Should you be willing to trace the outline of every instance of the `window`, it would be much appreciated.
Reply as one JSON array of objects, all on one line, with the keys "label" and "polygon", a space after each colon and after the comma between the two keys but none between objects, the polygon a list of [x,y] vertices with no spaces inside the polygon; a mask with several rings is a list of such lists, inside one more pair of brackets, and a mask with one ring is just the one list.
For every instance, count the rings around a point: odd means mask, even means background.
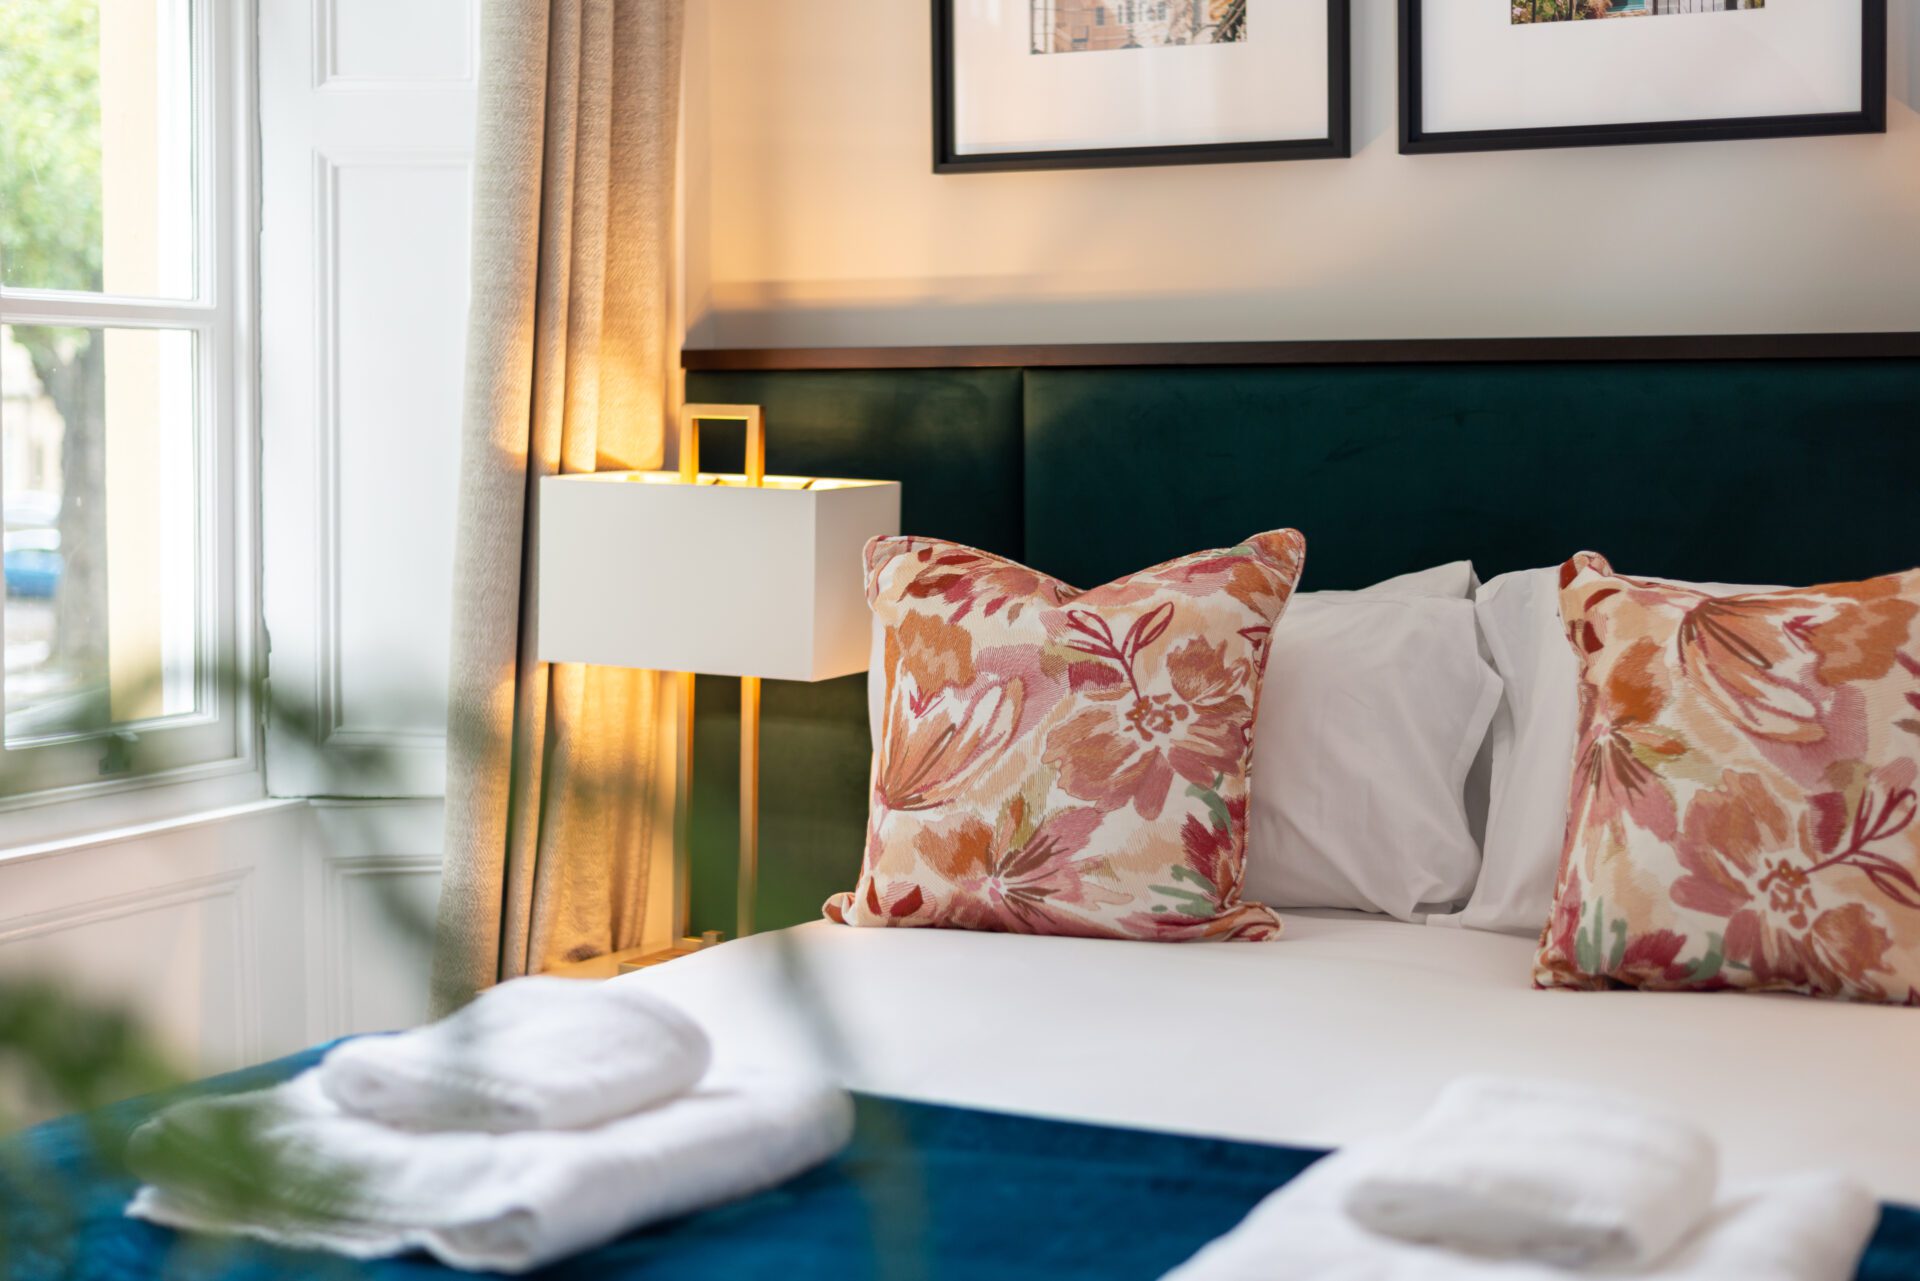
[{"label": "window", "polygon": [[243,5],[226,0],[0,0],[0,511],[4,516],[4,751],[0,753],[0,802],[50,791],[251,765],[245,670],[250,629],[241,626],[249,510],[239,472],[244,378],[236,355],[247,265],[247,203],[236,199],[239,77],[229,59]]}]

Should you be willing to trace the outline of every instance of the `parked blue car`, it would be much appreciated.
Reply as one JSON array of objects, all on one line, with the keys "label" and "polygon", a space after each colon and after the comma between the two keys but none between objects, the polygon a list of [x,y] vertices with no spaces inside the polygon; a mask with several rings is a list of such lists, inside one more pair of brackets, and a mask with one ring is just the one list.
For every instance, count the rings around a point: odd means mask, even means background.
[{"label": "parked blue car", "polygon": [[4,571],[6,591],[10,597],[46,599],[55,596],[60,583],[64,566],[59,532],[48,527],[7,531],[4,541]]}]

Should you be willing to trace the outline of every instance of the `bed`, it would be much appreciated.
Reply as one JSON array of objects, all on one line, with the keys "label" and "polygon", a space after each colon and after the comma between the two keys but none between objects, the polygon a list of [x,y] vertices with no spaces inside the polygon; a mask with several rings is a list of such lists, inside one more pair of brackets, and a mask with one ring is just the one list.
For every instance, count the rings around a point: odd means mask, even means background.
[{"label": "bed", "polygon": [[[1920,1277],[1920,1210],[1920,1197],[1919,1016],[1915,1011],[1781,997],[1542,993],[1530,988],[1532,939],[1339,913],[1289,913],[1275,943],[1165,945],[833,926],[817,920],[822,899],[852,882],[862,842],[870,745],[862,679],[766,689],[759,919],[787,926],[624,978],[679,1002],[706,1022],[722,1059],[814,1060],[862,1095],[861,1130],[850,1153],[780,1192],[619,1243],[555,1272],[577,1276],[882,1277],[895,1253],[931,1277],[1154,1277],[1227,1227],[1324,1149],[1403,1126],[1461,1073],[1546,1076],[1636,1091],[1712,1132],[1733,1176],[1827,1166],[1852,1172],[1888,1205],[1861,1277]],[[767,406],[770,466],[795,473],[887,477],[905,482],[903,528],[962,540],[1084,584],[1284,522],[1308,531],[1308,589],[1347,588],[1466,556],[1486,575],[1555,563],[1583,546],[1607,550],[1622,567],[1702,580],[1822,582],[1915,564],[1914,477],[1920,473],[1920,361],[1907,348],[1839,361],[1769,343],[1755,360],[1588,359],[1423,363],[1401,347],[1392,363],[1201,368],[1028,366],[970,359],[964,368],[696,371],[689,399]],[[732,906],[733,687],[715,680],[698,694],[693,926],[725,928]],[[107,1277],[156,1275],[173,1246],[164,1233],[117,1218],[126,1190],[87,1166],[75,1121],[27,1136],[29,1155],[88,1190],[77,1239]],[[169,1259],[170,1275],[231,1278],[297,1274],[312,1261],[249,1248],[215,1262]],[[436,1269],[402,1260],[345,1274],[415,1277]],[[312,1060],[309,1054],[246,1079],[273,1080]]]},{"label": "bed", "polygon": [[856,930],[819,923],[761,936],[626,977],[703,1013],[721,1055],[755,1059],[819,1056],[858,1091],[925,1102],[1309,1148],[1328,1148],[1405,1127],[1449,1078],[1471,1073],[1547,1076],[1640,1093],[1711,1130],[1734,1177],[1830,1166],[1854,1172],[1887,1201],[1920,1205],[1920,1107],[1914,1106],[1914,1065],[1920,1062],[1920,1021],[1911,1010],[1783,998],[1532,991],[1529,940],[1342,914],[1287,914],[1283,939],[1269,944],[1173,945],[910,930]]},{"label": "bed", "polygon": [[[776,931],[624,977],[698,1012],[714,1038],[716,1060],[811,1062],[837,1074],[861,1096],[856,1144],[834,1163],[770,1194],[614,1243],[541,1274],[623,1281],[667,1276],[812,1281],[912,1276],[971,1281],[1152,1281],[1223,1231],[1327,1148],[1403,1125],[1455,1074],[1478,1071],[1545,1075],[1629,1089],[1689,1116],[1715,1135],[1732,1176],[1832,1166],[1852,1171],[1889,1204],[1858,1275],[1864,1281],[1920,1277],[1920,1209],[1920,1169],[1920,1110],[1912,1105],[1912,1065],[1920,1060],[1920,1022],[1907,1010],[1763,997],[1537,993],[1526,986],[1527,940],[1340,914],[1286,914],[1284,939],[1272,943],[1172,945],[810,925]],[[83,1220],[7,1271],[29,1281],[62,1276],[237,1281],[315,1274],[391,1279],[456,1275],[417,1257],[361,1266],[249,1245],[205,1253],[119,1213],[131,1188],[93,1168],[81,1124],[68,1120],[33,1133],[6,1154],[80,1190]],[[317,1051],[220,1082],[222,1088],[262,1085],[311,1064]],[[152,1100],[115,1109],[110,1124],[121,1130],[151,1111]],[[82,1265],[68,1272],[58,1251],[71,1246]],[[18,1230],[18,1202],[0,1220]]]}]

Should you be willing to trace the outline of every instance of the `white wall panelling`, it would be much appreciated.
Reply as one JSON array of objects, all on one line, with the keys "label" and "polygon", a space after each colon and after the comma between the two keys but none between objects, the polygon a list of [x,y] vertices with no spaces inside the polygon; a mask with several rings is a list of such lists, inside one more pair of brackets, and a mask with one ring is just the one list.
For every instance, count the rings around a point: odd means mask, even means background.
[{"label": "white wall panelling", "polygon": [[457,410],[462,369],[471,170],[469,153],[451,148],[316,153],[316,400],[319,612],[318,716],[327,744],[388,752],[394,767],[424,781],[443,749],[450,597],[444,587],[453,555]]},{"label": "white wall panelling", "polygon": [[312,833],[317,855],[307,865],[309,991],[315,996],[309,1008],[309,1039],[317,1041],[345,1034],[411,1026],[427,1016],[431,929],[439,890],[442,805],[436,800],[406,802],[315,802]]},{"label": "white wall panelling", "polygon": [[439,884],[450,602],[468,268],[479,0],[261,0],[263,454],[265,602],[273,702],[301,710],[301,722],[270,724],[266,753],[269,792],[308,798],[296,920],[300,1043],[415,1023],[427,1013],[429,936]]},{"label": "white wall panelling", "polygon": [[161,882],[150,888],[67,904],[44,913],[15,917],[0,925],[0,953],[14,972],[42,969],[101,997],[144,1011],[169,1049],[185,1061],[221,1068],[255,1061],[261,1049],[253,870],[245,866],[204,876]]},{"label": "white wall panelling", "polygon": [[309,812],[303,803],[261,802],[209,815],[5,853],[0,862],[0,969],[10,977],[41,974],[95,1000],[121,1004],[138,1015],[183,1069],[195,1072],[224,1070],[297,1048],[305,1042],[301,867]]},{"label": "white wall panelling", "polygon": [[206,1074],[248,1064],[350,1033],[409,1027],[426,1016],[431,925],[439,886],[442,802],[266,800],[186,819],[0,853],[0,975],[44,975],[95,1001],[118,1003],[136,1013],[184,1072]]},{"label": "white wall panelling", "polygon": [[450,588],[467,286],[477,0],[264,0],[261,21],[263,173],[261,303],[265,604],[273,700],[301,713],[269,727],[266,782],[272,795],[433,797],[443,790]]},{"label": "white wall panelling", "polygon": [[316,0],[312,5],[313,87],[334,90],[401,90],[418,85],[464,84],[472,81],[477,61],[477,6],[470,0]]}]

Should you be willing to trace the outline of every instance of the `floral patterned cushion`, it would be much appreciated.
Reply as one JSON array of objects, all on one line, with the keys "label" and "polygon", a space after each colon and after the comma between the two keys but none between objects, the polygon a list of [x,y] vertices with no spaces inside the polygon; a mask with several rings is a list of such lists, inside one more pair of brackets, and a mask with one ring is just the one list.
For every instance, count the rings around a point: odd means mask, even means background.
[{"label": "floral patterned cushion", "polygon": [[1304,538],[1291,530],[1260,535],[1230,549],[1196,553],[1085,592],[997,556],[946,542],[902,537],[875,539],[867,548],[867,594],[883,630],[883,733],[876,749],[865,860],[856,888],[826,903],[827,918],[857,926],[914,926],[1171,941],[1273,938],[1281,925],[1269,908],[1241,901],[1251,736],[1269,636],[1303,568]]},{"label": "floral patterned cushion", "polygon": [[1866,1001],[1920,1004],[1920,825],[1915,822],[1920,745],[1920,571],[1857,583],[1716,598],[1683,587],[1617,576],[1603,558],[1587,552],[1562,571],[1562,610],[1570,641],[1583,662],[1580,739],[1573,771],[1571,809],[1552,917],[1543,934],[1534,977],[1539,986],[1788,991]]}]

